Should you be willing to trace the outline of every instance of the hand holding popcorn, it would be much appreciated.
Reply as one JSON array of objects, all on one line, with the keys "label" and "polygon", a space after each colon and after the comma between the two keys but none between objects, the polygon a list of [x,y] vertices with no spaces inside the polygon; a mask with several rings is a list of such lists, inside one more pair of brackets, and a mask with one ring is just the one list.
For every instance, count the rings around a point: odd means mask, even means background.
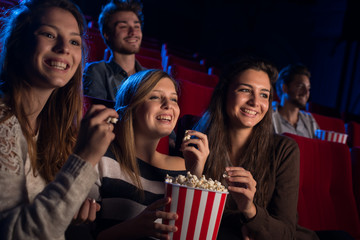
[{"label": "hand holding popcorn", "polygon": [[181,150],[183,154],[185,161],[185,165],[187,170],[199,177],[201,176],[209,153],[209,146],[207,136],[203,133],[192,130],[187,130],[181,146]]}]

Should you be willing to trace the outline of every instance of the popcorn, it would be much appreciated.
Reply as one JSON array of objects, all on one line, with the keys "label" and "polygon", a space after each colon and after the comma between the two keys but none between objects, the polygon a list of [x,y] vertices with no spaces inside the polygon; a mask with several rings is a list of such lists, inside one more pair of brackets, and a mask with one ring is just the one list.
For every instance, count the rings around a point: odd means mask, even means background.
[{"label": "popcorn", "polygon": [[191,135],[188,134],[189,131],[187,129],[185,132],[185,137],[184,135],[183,141],[190,140],[191,139]]},{"label": "popcorn", "polygon": [[207,190],[217,191],[224,192],[228,192],[228,191],[225,186],[221,184],[222,183],[216,180],[215,181],[210,178],[207,180],[204,175],[199,179],[196,175],[192,175],[189,171],[186,176],[182,175],[178,175],[177,177],[172,177],[167,174],[166,177],[165,182],[167,183],[171,183],[195,188],[199,188]]},{"label": "popcorn", "polygon": [[118,119],[113,117],[109,117],[106,122],[109,123],[111,123],[116,124],[118,120]]}]

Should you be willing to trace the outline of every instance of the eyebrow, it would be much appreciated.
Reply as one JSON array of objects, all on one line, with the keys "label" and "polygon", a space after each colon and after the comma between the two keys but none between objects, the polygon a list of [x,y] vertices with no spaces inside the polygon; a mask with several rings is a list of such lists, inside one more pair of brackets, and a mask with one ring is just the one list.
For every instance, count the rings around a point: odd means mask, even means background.
[{"label": "eyebrow", "polygon": [[[253,88],[253,86],[249,84],[241,83],[236,86],[238,87],[243,85],[246,86],[250,88]],[[265,88],[263,89],[261,89],[261,91],[270,92],[270,90]]]},{"label": "eyebrow", "polygon": [[[160,92],[161,93],[165,91],[160,90],[151,90],[154,92]],[[177,92],[172,92],[171,95],[176,95],[177,96],[178,95]]]},{"label": "eyebrow", "polygon": [[[39,27],[43,26],[47,26],[53,28],[57,30],[59,30],[59,28],[53,25],[44,23],[39,25],[41,26]],[[70,35],[77,36],[81,37],[81,34],[76,32],[71,32]]]},{"label": "eyebrow", "polygon": [[[116,26],[121,23],[127,24],[129,22],[125,20],[118,20],[120,21],[116,21],[114,24],[114,26]],[[140,22],[141,21],[137,20],[133,22],[136,24],[140,24]]]}]

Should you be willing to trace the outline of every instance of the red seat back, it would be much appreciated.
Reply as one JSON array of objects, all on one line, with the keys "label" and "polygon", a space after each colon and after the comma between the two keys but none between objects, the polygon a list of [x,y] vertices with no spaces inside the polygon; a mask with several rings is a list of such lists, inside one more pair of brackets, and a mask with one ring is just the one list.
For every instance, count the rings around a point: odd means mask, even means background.
[{"label": "red seat back", "polygon": [[332,131],[340,133],[346,133],[345,127],[345,123],[342,119],[338,118],[330,117],[314,113],[311,113],[315,119],[319,126],[322,130]]},{"label": "red seat back", "polygon": [[99,61],[104,60],[105,54],[105,50],[107,47],[104,41],[98,28],[94,27],[90,28],[88,28],[86,33],[85,40],[88,50],[87,62]]},{"label": "red seat back", "polygon": [[360,147],[353,147],[351,150],[352,165],[352,169],[353,187],[355,199],[358,207],[358,215],[360,218]]},{"label": "red seat back", "polygon": [[162,70],[163,69],[162,65],[161,60],[153,58],[146,56],[138,55],[137,53],[136,58],[143,67],[150,69],[158,69]]},{"label": "red seat back", "polygon": [[343,144],[307,138],[287,133],[286,134],[297,141],[300,151],[300,177],[298,209],[299,218],[298,221],[300,225],[313,230],[342,230],[347,232],[356,238],[360,238],[360,222],[353,192],[350,151],[347,145]]},{"label": "red seat back", "polygon": [[161,61],[162,57],[161,56],[161,51],[159,50],[143,47],[140,47],[140,49],[138,53],[136,54],[138,55],[154,58]]},{"label": "red seat back", "polygon": [[167,67],[174,64],[183,66],[194,70],[201,71],[205,73],[207,73],[207,68],[206,66],[201,64],[200,61],[191,60],[183,58],[173,55],[165,55],[163,61],[164,61],[163,66],[164,64],[164,69],[167,70]]},{"label": "red seat back", "polygon": [[360,123],[358,123],[353,121],[346,124],[346,132],[348,135],[348,142],[350,147],[360,147]]},{"label": "red seat back", "polygon": [[214,90],[214,88],[204,86],[185,80],[179,80],[180,88],[181,93],[180,94],[178,103],[180,108],[180,117],[187,114],[198,116],[200,116],[204,113],[208,106],[210,102],[211,97]]},{"label": "red seat back", "polygon": [[172,75],[175,79],[179,80],[179,79],[183,80],[187,80],[201,85],[214,88],[217,84],[219,80],[219,77],[215,75],[210,75],[204,72],[199,71],[195,70],[175,64],[168,67],[168,73]]}]

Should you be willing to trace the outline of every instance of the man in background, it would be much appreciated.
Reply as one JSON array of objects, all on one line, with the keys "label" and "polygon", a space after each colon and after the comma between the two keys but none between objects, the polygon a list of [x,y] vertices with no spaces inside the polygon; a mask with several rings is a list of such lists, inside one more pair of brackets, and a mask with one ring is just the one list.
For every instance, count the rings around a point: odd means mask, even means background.
[{"label": "man in background", "polygon": [[135,1],[118,1],[114,0],[104,6],[100,14],[98,24],[103,38],[111,53],[110,59],[107,61],[103,60],[98,62],[94,62],[87,65],[84,71],[83,80],[84,94],[91,97],[113,101],[115,100],[117,89],[124,79],[133,74],[144,69],[135,59],[135,54],[139,52],[142,39],[142,22],[143,18],[142,11],[142,7],[140,3]]},{"label": "man in background", "polygon": [[310,86],[311,88],[310,79],[311,75],[307,67],[301,64],[293,64],[282,69],[279,74],[279,77],[276,83],[276,90],[281,103],[273,102],[273,124],[275,132],[279,134],[286,132],[310,138],[315,138],[315,132],[319,127],[316,121],[310,113],[304,111],[305,107],[310,95]]}]

